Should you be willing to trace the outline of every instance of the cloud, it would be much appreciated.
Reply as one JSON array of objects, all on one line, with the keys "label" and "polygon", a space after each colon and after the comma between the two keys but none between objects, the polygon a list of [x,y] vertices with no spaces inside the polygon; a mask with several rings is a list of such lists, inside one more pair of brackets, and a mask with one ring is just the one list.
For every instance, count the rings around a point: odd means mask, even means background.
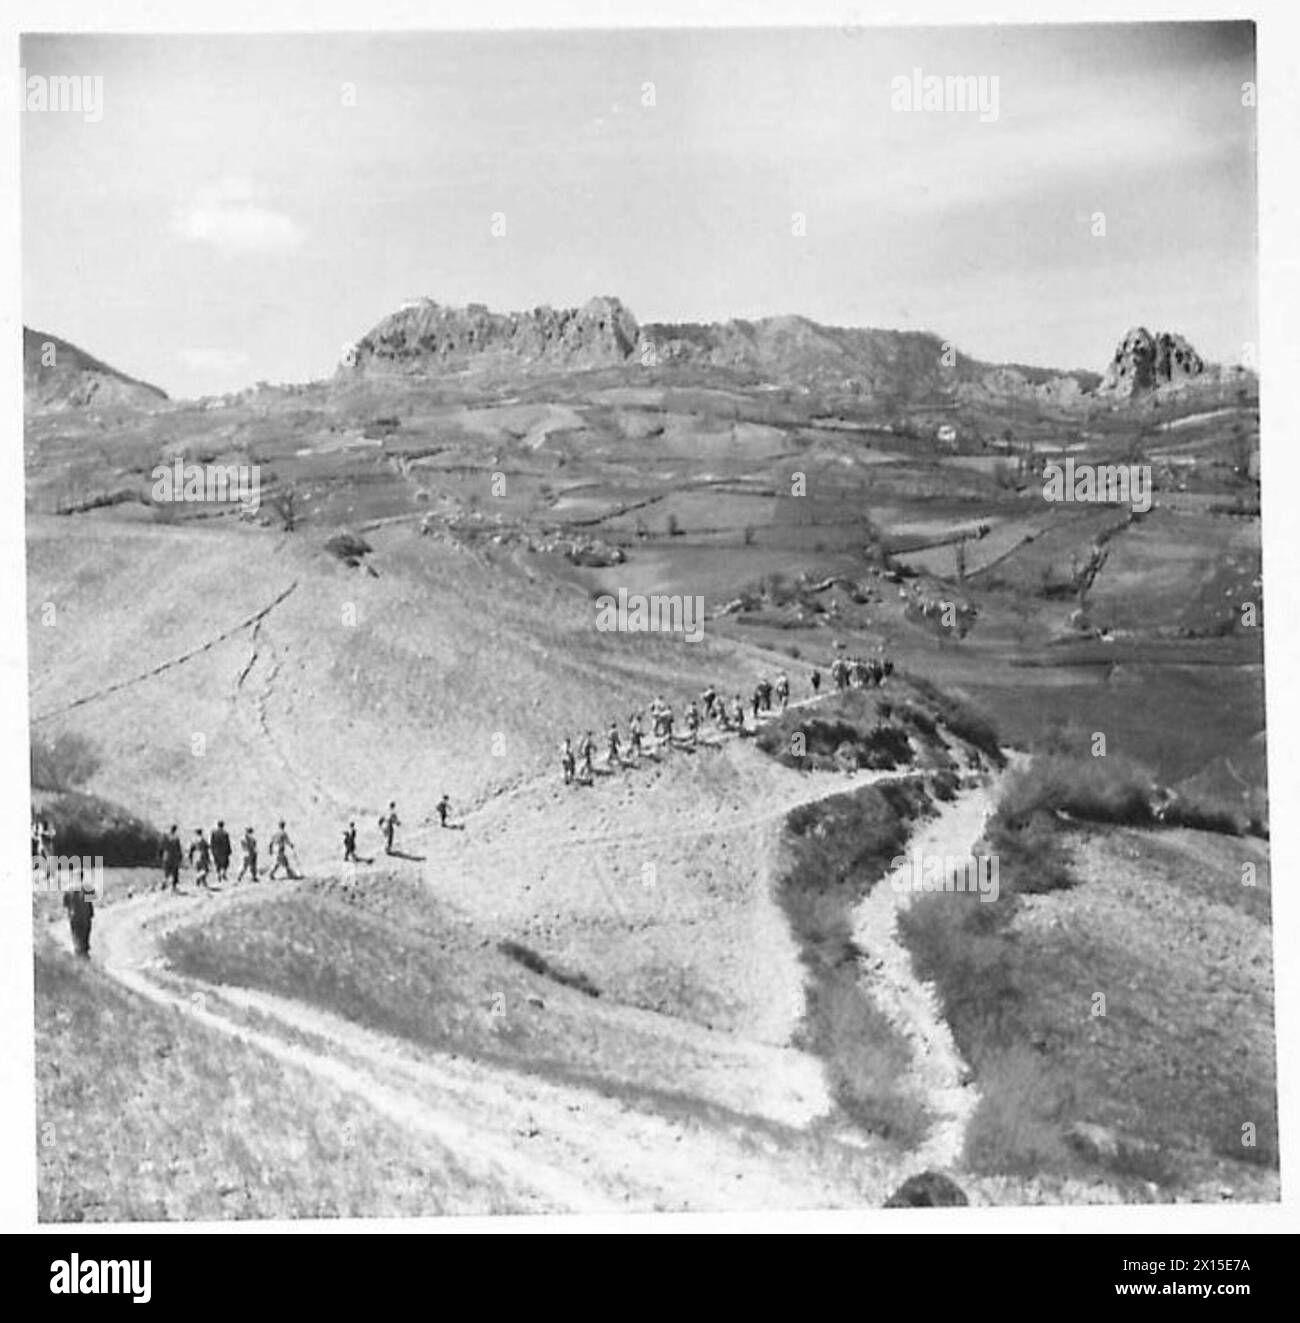
[{"label": "cloud", "polygon": [[245,351],[216,348],[182,348],[177,351],[179,359],[188,367],[196,370],[218,372],[231,372],[248,366],[251,360],[249,355]]},{"label": "cloud", "polygon": [[292,218],[259,204],[251,181],[227,178],[214,187],[203,191],[192,205],[179,209],[174,218],[174,229],[179,236],[188,240],[210,244],[229,256],[292,250],[304,237],[302,230]]}]

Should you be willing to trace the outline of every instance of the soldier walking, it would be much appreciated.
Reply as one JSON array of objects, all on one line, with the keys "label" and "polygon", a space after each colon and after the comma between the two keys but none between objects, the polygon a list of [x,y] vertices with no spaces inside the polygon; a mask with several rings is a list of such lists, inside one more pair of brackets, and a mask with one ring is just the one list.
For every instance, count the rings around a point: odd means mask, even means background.
[{"label": "soldier walking", "polygon": [[164,875],[161,890],[167,890],[169,882],[172,892],[178,891],[180,869],[183,857],[183,846],[178,834],[178,826],[173,824],[160,849],[160,857]]},{"label": "soldier walking", "polygon": [[578,754],[582,764],[582,770],[581,777],[584,782],[589,783],[594,779],[593,761],[594,751],[594,743],[593,732],[587,731],[579,743]]},{"label": "soldier walking", "polygon": [[222,820],[219,820],[210,838],[211,853],[217,879],[221,883],[226,882],[232,851],[231,840]]},{"label": "soldier walking", "polygon": [[81,885],[73,890],[65,891],[62,898],[63,905],[68,914],[74,953],[79,957],[88,958],[90,954],[90,942],[94,913],[94,907]]},{"label": "soldier walking", "polygon": [[396,813],[396,807],[395,802],[390,802],[387,816],[381,816],[379,820],[379,826],[385,837],[385,852],[390,855],[394,852],[395,829],[400,823]]},{"label": "soldier walking", "polygon": [[698,733],[701,722],[701,715],[696,705],[693,701],[687,705],[684,717],[684,722],[687,731],[689,746],[696,747]]},{"label": "soldier walking", "polygon": [[258,880],[257,873],[258,847],[253,828],[249,825],[240,841],[242,854],[241,869],[236,881],[242,881],[246,873],[251,874],[251,879],[255,884]]},{"label": "soldier walking", "polygon": [[188,852],[189,861],[195,867],[196,875],[195,879],[196,885],[210,890],[208,879],[211,862],[211,853],[209,843],[203,833],[203,829],[199,828],[195,830],[195,838],[191,843]]},{"label": "soldier walking", "polygon": [[288,858],[288,852],[295,848],[286,830],[285,822],[281,819],[276,832],[272,834],[269,844],[274,854],[274,862],[268,874],[268,880],[274,880],[279,869],[283,867],[288,878],[293,879],[297,876]]},{"label": "soldier walking", "polygon": [[736,730],[743,732],[744,728],[744,707],[739,692],[733,696],[731,711],[732,724]]}]

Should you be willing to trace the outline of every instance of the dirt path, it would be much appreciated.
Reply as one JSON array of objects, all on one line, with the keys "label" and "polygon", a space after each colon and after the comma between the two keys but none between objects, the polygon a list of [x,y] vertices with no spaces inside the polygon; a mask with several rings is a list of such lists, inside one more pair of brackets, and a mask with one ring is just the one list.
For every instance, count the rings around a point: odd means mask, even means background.
[{"label": "dirt path", "polygon": [[[108,974],[136,994],[268,1054],[356,1098],[403,1127],[444,1144],[467,1167],[516,1192],[521,1209],[594,1212],[635,1209],[726,1210],[858,1205],[882,1201],[899,1179],[898,1158],[853,1144],[840,1175],[834,1165],[812,1172],[797,1146],[768,1138],[762,1126],[724,1126],[640,1110],[611,1093],[556,1083],[526,1072],[408,1045],[307,1005],[256,990],[209,985],[167,971],[157,944],[164,933],[199,921],[216,906],[250,904],[268,893],[250,886],[210,896],[179,897],[155,892],[101,908],[96,952]],[[973,1093],[960,1085],[963,1068],[927,988],[917,982],[893,928],[896,898],[885,880],[860,914],[859,940],[877,961],[878,997],[916,1047],[916,1081],[940,1119],[934,1133],[906,1169],[955,1166]],[[733,1068],[755,1081],[752,1115],[799,1129],[831,1111],[820,1063],[800,1052],[721,1035],[712,1040]],[[783,818],[792,808],[912,773],[904,771],[798,777],[774,764],[744,758],[747,749],[726,751],[744,765],[743,791],[761,793],[761,807],[675,829],[679,838],[722,832],[759,832],[771,853]],[[990,801],[986,786],[963,791],[913,842],[922,850],[963,855],[975,839]],[[627,844],[627,836],[599,831],[581,837],[548,835],[524,842],[533,852]],[[704,1030],[666,1016],[653,1017],[668,1057],[677,1039],[696,1045]],[[471,836],[456,852],[493,858],[521,848],[520,838],[476,842]],[[643,1033],[649,1012],[628,1005],[613,1012],[637,1019]]]},{"label": "dirt path", "polygon": [[[264,893],[252,889],[225,897],[177,897],[156,893],[105,907],[97,931],[97,953],[106,972],[123,986],[156,1005],[181,1013],[353,1096],[400,1125],[444,1144],[469,1171],[480,1171],[516,1193],[522,1211],[743,1210],[844,1205],[856,1202],[849,1184],[809,1174],[797,1155],[762,1135],[642,1112],[612,1095],[550,1083],[538,1077],[447,1054],[415,1050],[328,1013],[259,991],[212,986],[165,971],[156,945],[163,932],[200,920],[216,904],[246,904]],[[892,1177],[882,1169],[879,1188],[885,1191]]]}]

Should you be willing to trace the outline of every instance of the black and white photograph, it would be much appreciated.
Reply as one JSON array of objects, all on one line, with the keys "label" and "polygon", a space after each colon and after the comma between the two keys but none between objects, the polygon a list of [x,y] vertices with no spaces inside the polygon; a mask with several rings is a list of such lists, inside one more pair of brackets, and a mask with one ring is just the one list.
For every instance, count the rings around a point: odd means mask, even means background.
[{"label": "black and white photograph", "polygon": [[[23,347],[5,574],[11,823],[30,832],[30,888],[10,886],[11,961],[30,990],[12,1015],[29,1044],[11,1089],[31,1096],[19,1197],[39,1227],[553,1220],[871,1214],[873,1230],[942,1209],[963,1229],[1105,1208],[1111,1220],[1202,1208],[1226,1231],[1281,1210],[1284,933],[1273,909],[1297,854],[1270,847],[1288,741],[1266,718],[1265,630],[1291,588],[1265,581],[1265,537],[1295,545],[1285,460],[1262,445],[1262,420],[1296,366],[1262,353],[1260,70],[1267,28],[1248,16],[884,22],[846,0],[773,25],[731,6],[722,22],[542,19],[368,26],[365,10],[256,31],[202,18],[60,27],[28,11],[14,45],[19,279],[6,308]],[[1288,657],[1270,647],[1267,711],[1286,698]],[[74,1259],[48,1289],[95,1291]]]}]

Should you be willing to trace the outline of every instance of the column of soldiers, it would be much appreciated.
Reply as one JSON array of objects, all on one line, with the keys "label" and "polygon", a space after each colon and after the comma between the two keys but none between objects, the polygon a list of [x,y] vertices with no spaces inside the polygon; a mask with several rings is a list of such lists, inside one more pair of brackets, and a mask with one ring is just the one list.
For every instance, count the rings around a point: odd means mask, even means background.
[{"label": "column of soldiers", "polygon": [[[196,885],[210,891],[213,887],[212,878],[218,883],[226,883],[233,856],[232,838],[220,819],[210,834],[197,827],[188,846],[181,839],[178,826],[173,824],[161,844],[159,854],[163,875],[160,890],[178,891],[181,867],[188,861],[194,870]],[[273,881],[281,869],[290,880],[301,876],[289,856],[296,856],[296,849],[287,832],[285,821],[280,821],[269,842],[274,861],[266,878]],[[258,883],[259,847],[254,829],[250,825],[238,842],[241,854],[241,867],[235,881],[240,882],[247,876]]]},{"label": "column of soldiers", "polygon": [[[746,706],[751,710],[753,726],[758,727],[760,715],[786,711],[790,701],[790,679],[783,670],[773,682],[761,675],[746,704],[738,692],[728,702],[711,686],[705,689],[698,700],[689,700],[681,714],[686,739],[674,741],[674,710],[658,695],[647,708],[651,735],[656,747],[672,747],[674,742],[695,748],[704,722],[713,721],[721,732],[746,731]],[[604,764],[607,769],[637,765],[648,744],[642,712],[636,710],[628,717],[626,741],[621,735],[617,721],[612,721],[604,737]],[[874,658],[838,657],[828,667],[838,693],[850,688],[879,687],[893,671],[893,661],[882,655]],[[575,742],[566,735],[559,750],[564,785],[593,783],[598,745],[594,731],[588,730]],[[821,693],[822,672],[814,667],[809,678],[814,699]]]},{"label": "column of soldiers", "polygon": [[[209,835],[197,827],[187,847],[181,839],[178,826],[173,824],[162,842],[159,853],[163,876],[160,890],[178,891],[181,870],[186,861],[193,868],[196,886],[212,891],[213,881],[226,884],[233,855],[232,841],[223,821],[219,821]],[[300,879],[302,874],[297,864],[297,849],[287,831],[285,820],[281,820],[268,840],[273,862],[265,877],[272,881],[281,875],[290,880]],[[242,882],[247,875],[255,883],[260,881],[258,871],[259,847],[254,829],[250,825],[238,842],[241,853],[241,866],[235,882]],[[400,824],[395,803],[390,803],[388,810],[378,821],[388,855],[395,854],[396,829]],[[357,853],[357,829],[355,821],[350,821],[343,835],[343,862],[372,863],[374,859],[363,859]],[[435,806],[440,826],[449,827],[450,797],[444,794]]]},{"label": "column of soldiers", "polygon": [[863,688],[880,686],[893,671],[893,661],[882,655],[866,659],[859,657],[838,657],[831,663],[830,672],[838,693],[850,687]]},{"label": "column of soldiers", "polygon": [[[745,732],[747,706],[752,716],[752,727],[757,728],[761,715],[787,711],[790,701],[790,678],[784,670],[772,681],[761,675],[746,703],[738,692],[728,701],[711,685],[695,700],[688,701],[682,710],[683,739],[674,736],[675,719],[672,707],[659,695],[649,704],[645,716],[637,710],[628,717],[626,740],[622,735],[617,721],[612,721],[603,739],[605,768],[636,766],[647,748],[646,716],[655,747],[696,746],[704,723],[711,721],[723,732]],[[566,735],[559,750],[564,785],[592,784],[598,748],[595,732],[588,730],[575,741]],[[836,658],[829,669],[838,689],[878,685],[892,672],[893,663],[887,659]],[[822,672],[815,667],[809,675],[813,699],[821,693]]]}]

